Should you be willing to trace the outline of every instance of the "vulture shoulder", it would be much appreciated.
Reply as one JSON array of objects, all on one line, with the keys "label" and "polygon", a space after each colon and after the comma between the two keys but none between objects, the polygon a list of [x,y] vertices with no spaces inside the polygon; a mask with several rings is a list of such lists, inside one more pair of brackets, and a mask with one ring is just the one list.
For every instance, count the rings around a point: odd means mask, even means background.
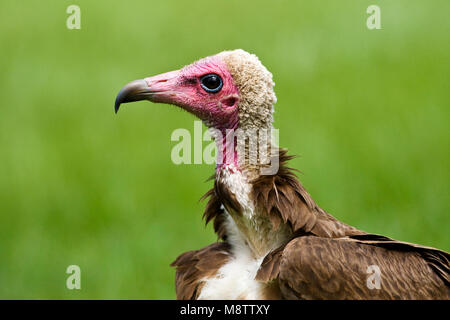
[{"label": "vulture shoulder", "polygon": [[257,205],[258,211],[265,215],[270,219],[275,230],[277,229],[280,224],[289,224],[293,233],[306,233],[313,234],[317,236],[330,238],[341,237],[351,235],[364,234],[366,233],[342,222],[332,216],[319,207],[299,181],[295,173],[296,170],[288,167],[287,162],[295,157],[288,155],[286,149],[280,149],[278,155],[279,167],[278,172],[274,175],[261,175],[252,181],[252,197]]},{"label": "vulture shoulder", "polygon": [[[450,299],[449,275],[450,271],[449,254],[436,249],[393,240],[382,236],[366,234],[339,238],[325,238],[314,236],[302,236],[292,240],[284,246],[270,253],[265,259],[257,275],[257,279],[263,281],[277,280],[284,299]],[[373,266],[379,270],[379,288],[368,285],[369,278],[374,272]]]}]

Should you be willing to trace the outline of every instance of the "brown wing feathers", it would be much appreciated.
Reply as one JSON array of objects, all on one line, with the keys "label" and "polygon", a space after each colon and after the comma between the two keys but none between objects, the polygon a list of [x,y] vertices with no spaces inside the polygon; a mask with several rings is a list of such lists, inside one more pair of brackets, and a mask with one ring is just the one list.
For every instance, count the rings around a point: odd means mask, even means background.
[{"label": "brown wing feathers", "polygon": [[392,250],[414,252],[420,254],[423,260],[426,261],[429,266],[442,280],[447,286],[450,286],[450,254],[441,250],[416,244],[393,240],[387,237],[378,235],[369,234],[365,235],[358,235],[352,236],[349,238],[357,240],[361,243],[380,247]]},{"label": "brown wing feathers", "polygon": [[[421,251],[431,253],[430,249],[422,248],[415,250],[403,244],[392,248],[366,243],[362,240],[355,241],[350,238],[323,238],[311,236],[296,238],[288,244],[281,255],[280,262],[278,280],[283,296],[288,299],[449,299],[449,288],[442,279],[433,269]],[[370,288],[367,284],[369,275],[367,268],[372,265],[376,265],[380,270],[380,288]],[[449,264],[439,258],[439,263]]]}]

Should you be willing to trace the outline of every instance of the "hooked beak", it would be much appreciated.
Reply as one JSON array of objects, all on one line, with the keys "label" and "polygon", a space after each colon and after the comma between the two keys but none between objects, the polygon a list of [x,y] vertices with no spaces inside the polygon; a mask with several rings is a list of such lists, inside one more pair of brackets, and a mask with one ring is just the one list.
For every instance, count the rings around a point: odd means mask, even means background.
[{"label": "hooked beak", "polygon": [[117,113],[122,103],[125,103],[143,100],[148,100],[152,102],[172,103],[177,94],[173,89],[176,87],[176,81],[180,71],[172,71],[156,76],[132,81],[123,87],[118,94],[115,101],[115,113]]},{"label": "hooked beak", "polygon": [[141,79],[142,80],[136,80],[129,83],[122,88],[118,94],[115,101],[115,113],[117,113],[122,103],[125,103],[147,99],[151,94],[151,93],[145,80]]}]

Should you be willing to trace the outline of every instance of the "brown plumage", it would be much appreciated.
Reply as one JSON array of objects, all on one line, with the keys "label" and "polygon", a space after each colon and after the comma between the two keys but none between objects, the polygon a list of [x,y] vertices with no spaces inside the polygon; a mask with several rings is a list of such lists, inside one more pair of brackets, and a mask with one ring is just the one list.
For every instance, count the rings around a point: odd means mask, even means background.
[{"label": "brown plumage", "polygon": [[[273,297],[284,299],[450,299],[450,257],[448,253],[432,248],[393,240],[383,236],[366,233],[339,221],[318,207],[300,183],[292,170],[285,165],[290,158],[285,150],[280,150],[280,168],[277,174],[272,176],[261,176],[252,182],[253,190],[252,195],[272,224],[275,231],[282,224],[287,224],[292,232],[291,239],[267,255],[262,262],[255,279],[269,286],[279,294]],[[231,254],[227,241],[226,227],[224,225],[226,213],[220,205],[226,203],[235,210],[239,210],[235,197],[230,193],[216,180],[213,189],[207,192],[203,198],[209,198],[204,214],[206,223],[213,221],[215,231],[223,242],[181,255],[172,265],[177,267],[177,299],[196,299],[204,279],[216,273],[221,266],[226,263]],[[376,264],[381,270],[381,289],[369,289],[366,283],[369,275],[366,268]],[[199,263],[202,259],[206,260],[203,265]]]},{"label": "brown plumage", "polygon": [[224,242],[216,242],[202,249],[193,251],[186,252],[180,255],[171,265],[177,267],[176,280],[176,287],[177,299],[185,300],[197,298],[204,283],[202,279],[213,276],[222,265],[228,261],[230,254],[230,247],[228,243]]},{"label": "brown plumage", "polygon": [[[434,249],[413,246],[408,244],[399,247],[396,241],[389,241],[392,247],[383,245],[382,241],[362,241],[356,240],[351,237],[337,238],[327,238],[310,236],[296,238],[287,244],[278,260],[278,269],[277,279],[284,299],[449,299],[448,276],[448,256]],[[381,271],[380,289],[371,289],[366,284],[368,276],[367,267],[375,264]],[[435,272],[434,267],[443,267],[447,269],[445,278],[439,277],[440,272]]]}]

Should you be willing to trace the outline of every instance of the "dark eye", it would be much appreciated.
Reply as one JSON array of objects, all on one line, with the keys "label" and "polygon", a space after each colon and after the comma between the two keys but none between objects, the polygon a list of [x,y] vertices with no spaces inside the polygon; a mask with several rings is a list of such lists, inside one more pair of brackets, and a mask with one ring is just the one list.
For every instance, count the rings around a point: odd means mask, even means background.
[{"label": "dark eye", "polygon": [[220,91],[223,85],[223,81],[222,81],[221,77],[216,74],[209,74],[204,76],[200,78],[200,80],[202,88],[206,91],[210,93],[216,93]]}]

